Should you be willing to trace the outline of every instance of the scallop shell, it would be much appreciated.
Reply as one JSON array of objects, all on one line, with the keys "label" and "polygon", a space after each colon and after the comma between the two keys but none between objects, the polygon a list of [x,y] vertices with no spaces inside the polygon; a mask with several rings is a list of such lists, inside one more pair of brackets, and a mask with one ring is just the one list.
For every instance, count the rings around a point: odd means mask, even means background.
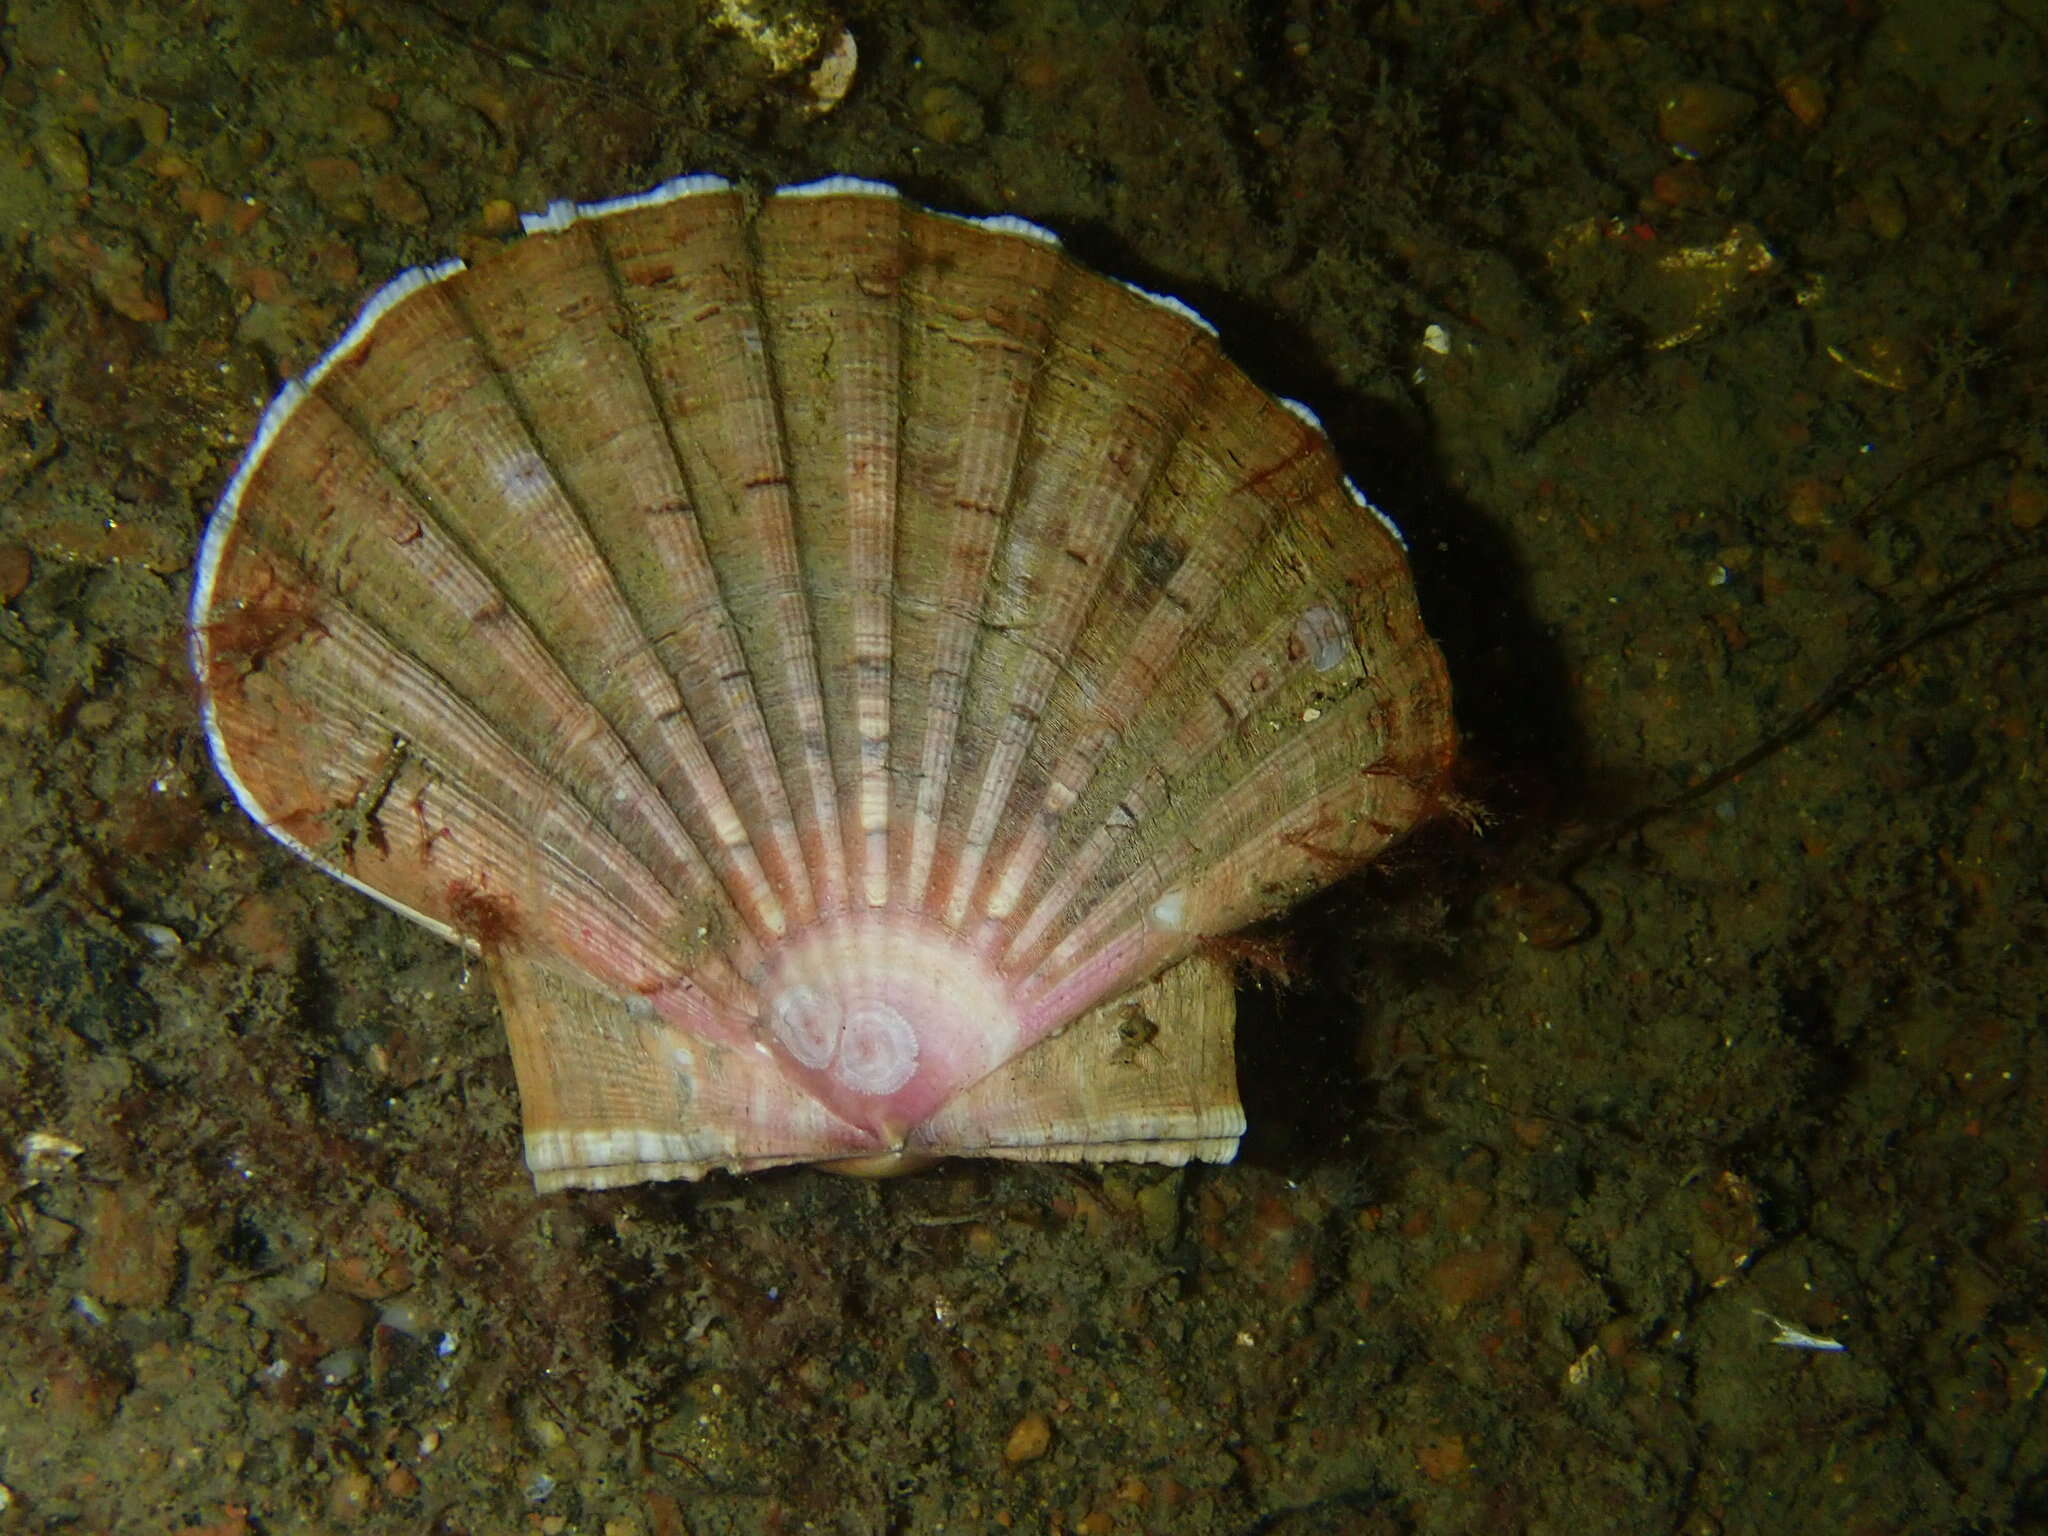
[{"label": "scallop shell", "polygon": [[192,650],[213,757],[238,801],[275,838],[340,879],[483,956],[504,1011],[536,1185],[597,1186],[815,1160],[875,1168],[942,1152],[1024,1158],[1228,1159],[1240,1134],[1229,983],[1199,947],[1353,870],[1438,806],[1454,745],[1444,668],[1422,627],[1398,535],[1347,483],[1312,416],[1255,388],[1187,308],[1085,271],[1034,225],[928,213],[882,186],[838,178],[757,198],[698,176],[608,204],[557,205],[489,261],[409,271],[378,293],[332,351],[276,398],[206,530],[192,610]]}]

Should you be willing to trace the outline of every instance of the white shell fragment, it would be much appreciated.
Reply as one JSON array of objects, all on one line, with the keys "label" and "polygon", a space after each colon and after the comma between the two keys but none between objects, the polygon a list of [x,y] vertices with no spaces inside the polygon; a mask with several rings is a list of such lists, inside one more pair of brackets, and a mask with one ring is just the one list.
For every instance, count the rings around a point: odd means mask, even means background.
[{"label": "white shell fragment", "polygon": [[[1398,535],[1348,487],[1319,428],[1249,383],[1192,313],[1081,269],[1036,225],[931,214],[872,182],[826,180],[753,202],[714,177],[684,177],[636,197],[552,208],[498,256],[404,275],[375,297],[331,353],[275,401],[206,531],[192,606],[192,652],[213,757],[238,801],[275,838],[337,877],[483,955],[504,1011],[536,1184],[597,1186],[815,1160],[869,1167],[952,1153],[1024,1158],[1227,1159],[1243,1128],[1232,1064],[1230,985],[1200,946],[1352,871],[1440,806],[1454,746],[1444,668],[1421,624]],[[1149,1048],[1126,1048],[1141,1013]]]},{"label": "white shell fragment", "polygon": [[56,1132],[37,1130],[24,1134],[17,1143],[18,1177],[23,1186],[33,1185],[64,1171],[85,1152],[82,1145]]}]

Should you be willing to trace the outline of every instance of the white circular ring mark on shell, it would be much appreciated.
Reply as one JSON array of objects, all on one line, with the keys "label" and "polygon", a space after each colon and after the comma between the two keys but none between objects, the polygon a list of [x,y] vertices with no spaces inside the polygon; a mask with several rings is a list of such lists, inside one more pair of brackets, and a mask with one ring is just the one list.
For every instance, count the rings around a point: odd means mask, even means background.
[{"label": "white circular ring mark on shell", "polygon": [[779,1044],[800,1064],[811,1069],[822,1070],[832,1062],[839,1048],[842,1025],[838,1005],[808,986],[797,985],[789,988],[774,999],[769,1009],[771,1031]]},{"label": "white circular ring mark on shell", "polygon": [[525,450],[508,457],[495,466],[499,490],[509,506],[523,511],[551,493],[554,487],[554,481],[546,463],[536,452]]},{"label": "white circular ring mark on shell", "polygon": [[877,1095],[890,1093],[906,1084],[917,1070],[920,1049],[915,1030],[899,1011],[885,1003],[871,999],[851,1008],[839,1041],[840,1051],[834,1074],[845,1085],[859,1092]]},{"label": "white circular ring mark on shell", "polygon": [[1175,888],[1157,899],[1148,910],[1148,923],[1156,930],[1167,932],[1179,932],[1183,930],[1187,915],[1187,894],[1185,890]]},{"label": "white circular ring mark on shell", "polygon": [[1306,610],[1297,620],[1293,628],[1293,635],[1301,645],[1312,667],[1319,673],[1331,671],[1343,662],[1349,650],[1349,636],[1344,619],[1331,607],[1319,604]]}]

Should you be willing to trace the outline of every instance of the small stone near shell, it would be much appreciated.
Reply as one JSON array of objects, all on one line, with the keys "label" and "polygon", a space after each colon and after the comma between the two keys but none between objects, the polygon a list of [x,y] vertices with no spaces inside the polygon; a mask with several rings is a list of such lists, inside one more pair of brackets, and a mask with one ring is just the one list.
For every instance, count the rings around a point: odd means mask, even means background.
[{"label": "small stone near shell", "polygon": [[1686,158],[1701,158],[1717,153],[1754,110],[1755,100],[1743,92],[1712,82],[1693,82],[1676,87],[1659,105],[1657,123],[1659,138],[1675,152]]},{"label": "small stone near shell", "polygon": [[520,222],[517,207],[509,199],[495,198],[485,202],[480,210],[477,226],[482,233],[495,236],[511,235],[518,230]]},{"label": "small stone near shell", "polygon": [[369,1473],[361,1470],[346,1470],[336,1474],[327,1487],[326,1509],[329,1518],[342,1523],[354,1523],[376,1508],[376,1486]]},{"label": "small stone near shell", "polygon": [[33,560],[29,548],[17,543],[0,544],[0,603],[11,603],[27,588],[33,569]]},{"label": "small stone near shell", "polygon": [[333,1351],[358,1342],[367,1332],[376,1315],[374,1309],[361,1299],[336,1290],[322,1290],[309,1297],[296,1308],[295,1320],[313,1343],[324,1353]]},{"label": "small stone near shell", "polygon": [[2022,470],[2014,474],[2009,484],[2005,499],[2008,518],[2013,527],[2024,532],[2030,532],[2048,522],[2048,479]]},{"label": "small stone near shell", "polygon": [[1828,109],[1828,96],[1826,88],[1818,79],[1810,75],[1794,73],[1778,79],[1777,87],[1781,100],[1801,124],[1810,129],[1819,127],[1826,117]]},{"label": "small stone near shell", "polygon": [[146,1186],[128,1185],[99,1188],[94,1195],[84,1278],[86,1291],[95,1301],[116,1306],[147,1309],[164,1306],[171,1294],[180,1265],[177,1230],[165,1220],[159,1192]]},{"label": "small stone near shell", "polygon": [[355,1346],[349,1346],[326,1353],[314,1365],[314,1375],[322,1384],[330,1387],[344,1384],[358,1375],[366,1362],[363,1349]]},{"label": "small stone near shell", "polygon": [[1050,1451],[1052,1440],[1052,1428],[1046,1415],[1034,1412],[1023,1417],[1015,1424],[1006,1440],[1003,1452],[1004,1460],[1011,1465],[1020,1465],[1040,1459]]},{"label": "small stone near shell", "polygon": [[842,30],[838,38],[810,72],[807,84],[814,100],[808,110],[811,116],[822,116],[838,105],[852,87],[858,69],[858,47],[851,30]]},{"label": "small stone near shell", "polygon": [[818,56],[832,22],[823,8],[800,0],[716,0],[714,20],[750,45],[773,74],[786,74]]},{"label": "small stone near shell", "polygon": [[380,147],[390,142],[395,135],[396,125],[389,114],[365,103],[343,110],[337,125],[338,134],[354,143],[371,148]]},{"label": "small stone near shell", "polygon": [[963,87],[949,82],[939,82],[927,86],[918,93],[916,107],[919,131],[934,142],[950,146],[972,144],[982,137],[985,125],[985,113],[979,101]]},{"label": "small stone near shell", "polygon": [[24,1184],[34,1184],[61,1172],[82,1155],[84,1148],[74,1141],[55,1132],[39,1130],[26,1133],[21,1139],[17,1148],[19,1175]]},{"label": "small stone near shell", "polygon": [[32,690],[23,685],[9,681],[0,681],[0,734],[15,736],[26,735],[41,728],[47,717],[47,710],[40,697]]},{"label": "small stone near shell", "polygon": [[1585,938],[1597,922],[1591,907],[1569,886],[1559,881],[1532,877],[1501,884],[1488,894],[1487,905],[1496,922],[1520,941],[1540,950],[1560,950]]},{"label": "small stone near shell", "polygon": [[91,165],[86,149],[77,135],[59,128],[47,128],[36,134],[36,148],[53,182],[60,188],[71,191],[83,191],[91,184]]},{"label": "small stone near shell", "polygon": [[362,171],[357,162],[346,156],[329,155],[309,158],[300,167],[301,177],[312,196],[324,205],[336,206],[361,193]]},{"label": "small stone near shell", "polygon": [[416,227],[424,226],[431,218],[431,210],[424,196],[412,182],[400,175],[389,174],[379,178],[373,185],[371,195],[373,204],[379,213],[392,221]]},{"label": "small stone near shell", "polygon": [[182,952],[183,942],[181,935],[174,929],[164,924],[147,921],[138,921],[130,925],[130,931],[148,946],[156,959],[173,959]]}]

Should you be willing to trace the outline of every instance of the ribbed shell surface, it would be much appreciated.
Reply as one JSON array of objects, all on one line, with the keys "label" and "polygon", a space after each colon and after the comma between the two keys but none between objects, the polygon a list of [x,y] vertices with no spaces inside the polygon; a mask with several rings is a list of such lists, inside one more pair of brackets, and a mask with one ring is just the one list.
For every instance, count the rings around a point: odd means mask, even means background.
[{"label": "ribbed shell surface", "polygon": [[[1227,1157],[1242,1123],[1230,1085],[1228,1001],[1188,1006],[1212,1022],[1150,1040],[1179,983],[1152,981],[1201,945],[1354,869],[1438,805],[1453,746],[1447,689],[1396,536],[1351,490],[1314,420],[1254,387],[1189,311],[1081,269],[1033,226],[931,214],[872,184],[833,181],[753,200],[709,177],[610,204],[555,210],[489,262],[411,272],[388,287],[313,372],[281,393],[207,530],[193,606],[193,652],[214,756],[243,807],[296,852],[486,957],[508,1019],[535,1178],[547,1187],[924,1150],[1035,1156]],[[1107,1078],[1172,1046],[1205,1063],[1144,1065],[1131,1092]],[[1055,1043],[1084,1014],[1104,1021],[1100,1052]]]}]

